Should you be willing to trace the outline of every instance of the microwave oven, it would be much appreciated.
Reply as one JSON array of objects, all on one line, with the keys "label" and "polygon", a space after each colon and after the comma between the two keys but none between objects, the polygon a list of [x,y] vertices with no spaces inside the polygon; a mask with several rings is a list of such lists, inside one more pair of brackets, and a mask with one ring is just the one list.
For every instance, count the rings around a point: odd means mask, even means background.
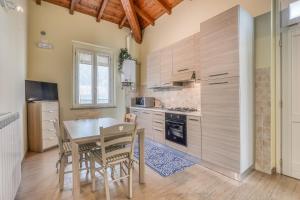
[{"label": "microwave oven", "polygon": [[145,107],[143,108],[150,107],[154,107],[155,103],[155,98],[153,97],[134,97],[136,98],[132,98],[131,102],[131,106],[140,107]]}]

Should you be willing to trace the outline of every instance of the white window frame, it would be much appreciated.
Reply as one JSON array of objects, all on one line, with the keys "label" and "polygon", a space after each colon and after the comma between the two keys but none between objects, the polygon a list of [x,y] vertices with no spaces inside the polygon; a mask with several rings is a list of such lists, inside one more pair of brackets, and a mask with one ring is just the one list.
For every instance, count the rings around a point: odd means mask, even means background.
[{"label": "white window frame", "polygon": [[[100,108],[115,107],[115,94],[114,65],[114,55],[112,50],[106,47],[99,46],[92,44],[75,41],[71,41],[73,42],[73,108],[76,109],[82,109],[87,108],[85,109],[96,108]],[[79,52],[87,52],[92,54],[93,55],[93,59],[92,64],[93,65],[92,72],[92,95],[93,103],[91,104],[79,104],[79,89],[78,72],[78,68],[79,66],[77,54]],[[110,77],[109,99],[109,103],[105,103],[97,104],[97,73],[96,66],[97,60],[96,56],[98,55],[102,55],[110,57],[109,58],[109,63],[110,71],[109,69]]]}]

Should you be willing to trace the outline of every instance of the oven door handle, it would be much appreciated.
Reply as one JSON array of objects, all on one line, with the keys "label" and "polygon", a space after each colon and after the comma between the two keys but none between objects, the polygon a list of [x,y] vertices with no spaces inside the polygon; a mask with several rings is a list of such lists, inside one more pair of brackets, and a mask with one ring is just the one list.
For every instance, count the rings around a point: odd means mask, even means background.
[{"label": "oven door handle", "polygon": [[172,120],[167,120],[164,122],[168,123],[177,124],[184,125],[186,124],[182,122],[170,121]]}]

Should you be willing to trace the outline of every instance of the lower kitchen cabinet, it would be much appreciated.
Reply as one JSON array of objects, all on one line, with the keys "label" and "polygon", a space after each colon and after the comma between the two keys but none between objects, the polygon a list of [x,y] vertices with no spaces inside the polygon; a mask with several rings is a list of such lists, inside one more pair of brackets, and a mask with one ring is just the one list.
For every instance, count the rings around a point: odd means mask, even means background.
[{"label": "lower kitchen cabinet", "polygon": [[153,139],[152,122],[152,111],[147,111],[149,110],[131,108],[130,112],[135,114],[137,117],[137,125],[140,127],[144,128],[145,132],[145,136],[148,138]]},{"label": "lower kitchen cabinet", "polygon": [[165,144],[165,113],[163,112],[152,112],[152,126],[153,136],[153,140],[160,143]]},{"label": "lower kitchen cabinet", "polygon": [[188,153],[198,158],[201,158],[202,152],[202,142],[201,123],[201,119],[200,117],[192,116],[187,116],[187,149]]}]

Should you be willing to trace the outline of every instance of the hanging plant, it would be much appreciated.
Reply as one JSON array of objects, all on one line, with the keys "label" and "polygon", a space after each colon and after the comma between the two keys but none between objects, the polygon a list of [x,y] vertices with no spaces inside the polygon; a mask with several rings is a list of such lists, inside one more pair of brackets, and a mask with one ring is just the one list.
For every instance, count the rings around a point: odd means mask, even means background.
[{"label": "hanging plant", "polygon": [[132,60],[132,57],[128,52],[127,48],[122,48],[120,49],[119,58],[119,63],[118,70],[121,71],[122,71],[122,67],[124,60]]}]

